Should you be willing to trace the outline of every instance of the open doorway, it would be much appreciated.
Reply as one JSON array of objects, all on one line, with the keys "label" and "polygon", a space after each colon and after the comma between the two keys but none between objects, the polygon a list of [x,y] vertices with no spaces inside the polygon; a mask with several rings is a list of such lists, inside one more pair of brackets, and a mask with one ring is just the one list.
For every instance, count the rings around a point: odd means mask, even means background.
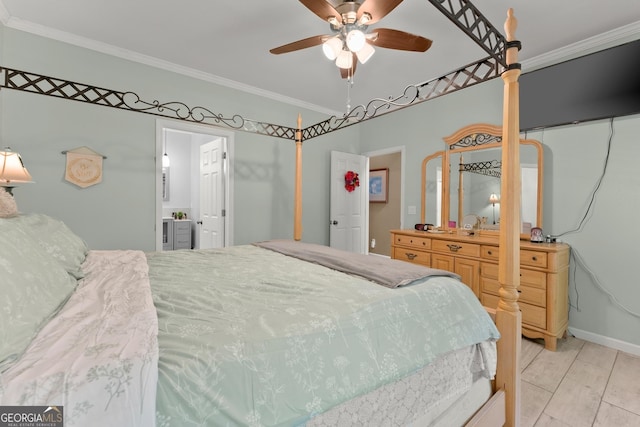
[{"label": "open doorway", "polygon": [[202,125],[164,120],[158,119],[156,126],[156,250],[180,249],[191,248],[195,249],[228,246],[233,245],[233,217],[232,213],[233,199],[233,132]]},{"label": "open doorway", "polygon": [[404,185],[405,151],[404,147],[392,147],[387,149],[369,152],[363,154],[369,157],[369,170],[385,170],[388,178],[386,201],[380,202],[369,201],[369,253],[391,257],[391,245],[390,230],[404,228],[404,202]]}]

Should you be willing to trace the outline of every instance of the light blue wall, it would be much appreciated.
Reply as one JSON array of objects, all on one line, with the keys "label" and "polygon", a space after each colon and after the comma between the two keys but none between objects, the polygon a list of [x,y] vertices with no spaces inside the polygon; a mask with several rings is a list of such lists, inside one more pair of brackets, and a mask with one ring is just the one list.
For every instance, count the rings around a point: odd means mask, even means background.
[{"label": "light blue wall", "polygon": [[[560,238],[571,245],[573,253],[570,289],[570,327],[634,344],[640,346],[640,287],[635,267],[638,261],[637,242],[640,235],[640,229],[635,224],[636,213],[640,211],[640,173],[636,163],[640,153],[640,115],[614,119],[610,159],[602,184],[597,192],[583,228],[577,232],[564,235]],[[562,234],[576,229],[586,212],[593,192],[604,169],[611,122],[604,120],[594,122],[556,128],[529,134],[532,138],[540,140],[545,146],[545,165],[544,234]]]},{"label": "light blue wall", "polygon": [[[0,105],[3,109],[1,141],[21,153],[36,183],[16,188],[16,199],[22,212],[43,212],[63,220],[94,249],[132,248],[154,250],[156,120],[154,116],[10,90],[0,92]],[[121,91],[132,91],[149,101],[182,101],[191,107],[202,106],[229,117],[238,113],[244,117],[295,128],[298,114],[302,114],[304,127],[326,118],[318,113],[220,86],[10,29],[4,28],[2,55],[4,66]],[[235,244],[246,243],[260,239],[292,237],[293,204],[292,200],[295,159],[295,143],[283,139],[238,132],[235,136],[235,203],[233,207]],[[303,166],[306,170],[303,183],[304,240],[328,244],[328,191],[329,169],[327,149],[333,148],[353,152],[358,150],[357,126],[305,143]],[[85,145],[106,156],[102,183],[82,190],[64,180],[65,157],[61,151]]]},{"label": "light blue wall", "polygon": [[[134,248],[149,250],[154,248],[155,184],[155,117],[146,115],[7,90],[0,91],[1,142],[21,152],[36,183],[16,188],[16,197],[20,210],[44,212],[63,220],[95,249]],[[635,271],[636,239],[640,233],[634,218],[640,210],[640,174],[636,166],[640,153],[640,116],[615,119],[611,160],[584,229],[562,237],[580,258],[572,259],[570,290],[570,327],[640,347],[640,289]],[[303,162],[303,240],[328,244],[329,151],[368,152],[403,145],[406,150],[404,223],[409,226],[419,221],[421,160],[427,155],[443,148],[443,137],[472,122],[500,123],[502,116],[502,80],[495,80],[305,142]],[[0,30],[2,65],[118,90],[132,90],[149,100],[182,101],[192,106],[199,104],[226,115],[239,114],[248,118],[295,127],[298,112],[302,113],[304,127],[324,119],[317,113],[131,62],[5,28]],[[239,132],[235,135],[235,230],[235,243],[292,236],[293,202],[294,144],[284,140]],[[542,141],[545,151],[544,234],[559,234],[575,228],[588,207],[590,195],[603,169],[610,124],[606,120],[531,133],[527,136]],[[83,191],[64,181],[64,157],[59,152],[85,144],[106,155],[103,183]],[[417,206],[417,215],[408,215],[407,206]]]}]

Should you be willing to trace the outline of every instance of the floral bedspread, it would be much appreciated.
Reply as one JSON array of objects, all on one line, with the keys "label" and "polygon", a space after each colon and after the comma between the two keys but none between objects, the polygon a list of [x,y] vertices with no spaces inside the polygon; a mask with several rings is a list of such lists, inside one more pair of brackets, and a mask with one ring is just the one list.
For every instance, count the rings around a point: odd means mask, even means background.
[{"label": "floral bedspread", "polygon": [[[159,252],[147,254],[152,293],[158,316],[160,354],[156,421],[158,426],[301,426],[315,416],[345,401],[403,377],[429,363],[439,355],[484,341],[494,342],[499,336],[497,329],[471,290],[455,278],[433,277],[400,288],[390,289],[368,281],[251,245],[244,245],[218,250]],[[495,361],[487,362],[486,375],[494,374]]]}]

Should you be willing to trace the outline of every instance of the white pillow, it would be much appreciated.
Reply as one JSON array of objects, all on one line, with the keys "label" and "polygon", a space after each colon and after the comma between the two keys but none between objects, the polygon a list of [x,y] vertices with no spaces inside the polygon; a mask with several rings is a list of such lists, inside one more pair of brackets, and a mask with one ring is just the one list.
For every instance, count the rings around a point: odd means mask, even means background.
[{"label": "white pillow", "polygon": [[0,218],[7,218],[17,216],[18,214],[17,206],[15,200],[12,195],[7,192],[4,187],[0,187]]}]

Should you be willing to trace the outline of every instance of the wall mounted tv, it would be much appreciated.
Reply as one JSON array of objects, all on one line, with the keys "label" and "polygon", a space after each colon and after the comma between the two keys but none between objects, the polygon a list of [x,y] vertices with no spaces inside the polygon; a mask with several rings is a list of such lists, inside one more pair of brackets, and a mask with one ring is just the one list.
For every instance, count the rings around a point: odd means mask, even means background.
[{"label": "wall mounted tv", "polygon": [[522,131],[622,116],[640,113],[640,39],[628,43],[524,74],[520,78],[520,127]]}]

